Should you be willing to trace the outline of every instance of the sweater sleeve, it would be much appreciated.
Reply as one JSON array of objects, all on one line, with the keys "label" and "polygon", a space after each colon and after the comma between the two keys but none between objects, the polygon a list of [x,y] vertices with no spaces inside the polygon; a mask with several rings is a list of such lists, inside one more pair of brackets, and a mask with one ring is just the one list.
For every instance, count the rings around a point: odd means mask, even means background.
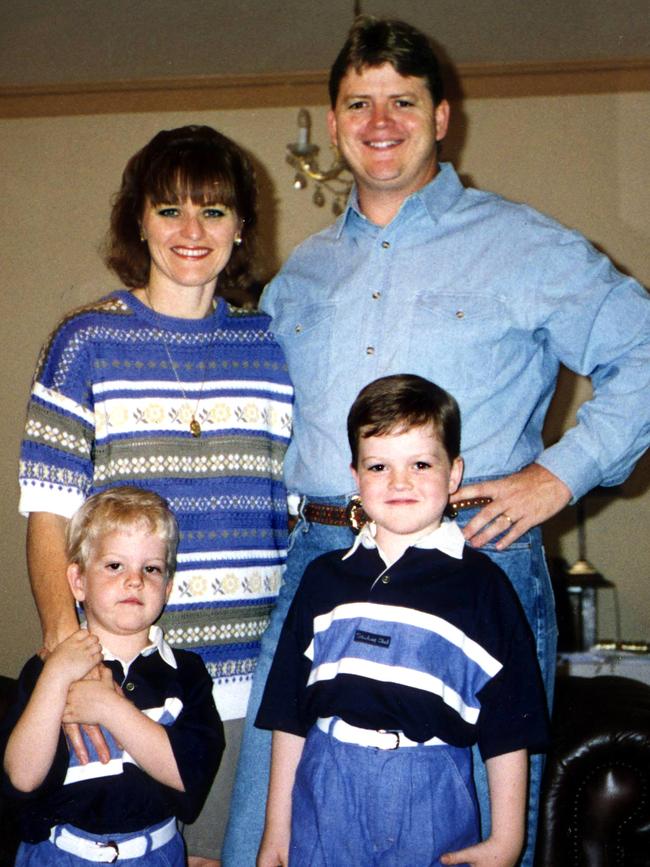
[{"label": "sweater sleeve", "polygon": [[93,371],[91,329],[82,316],[73,314],[64,320],[47,340],[41,351],[34,376],[28,405],[24,436],[21,446],[19,477],[20,489],[20,510],[22,514],[40,511],[71,517],[87,496],[93,479],[93,454],[96,435],[92,388]]}]

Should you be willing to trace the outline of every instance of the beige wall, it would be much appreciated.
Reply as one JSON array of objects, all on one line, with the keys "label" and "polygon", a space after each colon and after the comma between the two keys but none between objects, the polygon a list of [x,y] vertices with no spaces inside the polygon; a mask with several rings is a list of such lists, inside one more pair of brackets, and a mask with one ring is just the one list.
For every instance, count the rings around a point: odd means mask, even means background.
[{"label": "beige wall", "polygon": [[[24,565],[24,520],[17,516],[16,464],[23,416],[31,376],[40,343],[64,311],[117,285],[103,267],[98,253],[107,221],[110,201],[126,159],[160,128],[191,122],[209,123],[234,137],[249,149],[261,166],[264,266],[273,271],[296,242],[330,222],[329,209],[317,210],[310,202],[310,191],[296,192],[291,188],[292,171],[284,162],[284,144],[294,138],[297,107],[213,112],[131,114],[0,120],[0,163],[3,175],[0,296],[0,358],[4,381],[2,411],[0,415],[1,539],[3,577],[0,607],[0,673],[16,674],[22,660],[38,646],[39,632]],[[622,266],[650,285],[650,172],[647,148],[647,119],[650,114],[650,93],[470,100],[457,110],[456,132],[448,150],[464,173],[478,185],[530,203],[585,232]],[[648,460],[623,488],[623,497],[599,499],[589,510],[588,542],[590,559],[618,585],[624,638],[650,638],[649,528]],[[574,560],[577,553],[572,509],[549,524],[546,535],[549,552]],[[552,437],[566,424],[588,387],[567,377],[548,429]],[[612,593],[602,593],[602,635],[613,635]],[[312,107],[314,135],[324,145],[324,107]]]}]

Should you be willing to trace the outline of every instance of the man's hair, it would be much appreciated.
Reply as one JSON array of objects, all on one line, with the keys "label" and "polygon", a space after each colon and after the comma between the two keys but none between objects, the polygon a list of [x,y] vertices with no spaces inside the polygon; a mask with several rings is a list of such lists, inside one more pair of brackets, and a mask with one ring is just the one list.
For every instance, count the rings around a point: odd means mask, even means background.
[{"label": "man's hair", "polygon": [[176,551],[178,543],[178,528],[176,520],[166,501],[156,493],[135,487],[123,486],[108,489],[90,496],[70,520],[66,533],[66,554],[68,562],[78,564],[83,572],[92,557],[92,550],[99,537],[115,532],[142,530],[158,537],[165,543],[167,576],[171,579],[176,567]]},{"label": "man's hair", "polygon": [[404,432],[416,427],[432,425],[442,444],[451,463],[460,455],[461,421],[459,408],[455,399],[446,391],[423,377],[410,374],[398,374],[380,378],[367,385],[360,391],[349,412],[347,422],[348,437],[352,456],[352,466],[357,467],[358,462],[359,442],[361,438]]},{"label": "man's hair", "polygon": [[254,168],[247,154],[232,140],[208,126],[190,125],[161,131],[146,145],[129,159],[122,176],[122,183],[113,203],[109,235],[106,243],[105,262],[128,288],[140,288],[148,284],[151,261],[148,245],[141,240],[141,222],[148,200],[154,205],[180,203],[188,197],[194,205],[203,206],[220,203],[233,210],[244,225],[241,245],[234,247],[230,258],[219,276],[219,292],[249,288],[255,249],[255,231],[257,223],[257,189]]},{"label": "man's hair", "polygon": [[425,34],[405,22],[394,19],[380,19],[369,16],[362,16],[356,19],[341,50],[331,67],[329,81],[330,107],[335,108],[341,81],[351,67],[359,74],[365,67],[377,67],[389,62],[400,75],[425,78],[435,107],[444,99],[444,89],[439,63],[429,39]]}]

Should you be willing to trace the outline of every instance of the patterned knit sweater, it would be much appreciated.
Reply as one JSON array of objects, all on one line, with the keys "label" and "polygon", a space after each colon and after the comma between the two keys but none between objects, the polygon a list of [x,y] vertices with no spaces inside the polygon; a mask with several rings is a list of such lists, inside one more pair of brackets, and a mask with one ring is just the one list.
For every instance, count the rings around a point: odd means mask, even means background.
[{"label": "patterned knit sweater", "polygon": [[[260,640],[277,595],[286,551],[286,495],[282,479],[282,464],[291,428],[292,390],[282,352],[268,331],[269,318],[262,313],[237,310],[220,299],[211,316],[200,320],[177,319],[155,313],[126,291],[119,291],[66,316],[47,341],[37,362],[20,460],[21,512],[49,512],[70,517],[88,495],[111,486],[132,484],[155,491],[167,499],[178,520],[181,531],[177,571],[172,594],[160,623],[170,644],[200,653],[215,683],[215,700],[222,719],[241,718],[245,711]],[[201,437],[193,437],[188,425],[194,415],[201,427]]]}]

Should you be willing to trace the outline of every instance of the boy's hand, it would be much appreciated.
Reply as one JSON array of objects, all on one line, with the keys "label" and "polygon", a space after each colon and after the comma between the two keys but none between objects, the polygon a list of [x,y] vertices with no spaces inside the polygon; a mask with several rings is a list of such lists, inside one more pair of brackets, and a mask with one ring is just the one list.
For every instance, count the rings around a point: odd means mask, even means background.
[{"label": "boy's hand", "polygon": [[106,666],[98,665],[99,679],[86,679],[75,681],[69,688],[62,720],[64,724],[74,723],[88,725],[106,724],[110,715],[110,708],[114,705],[114,701],[120,698],[110,670]]},{"label": "boy's hand", "polygon": [[58,677],[66,686],[84,677],[103,660],[102,650],[99,638],[85,629],[79,629],[55,647],[51,653],[46,658],[44,667],[48,677]]},{"label": "boy's hand", "polygon": [[289,864],[288,855],[288,846],[289,842],[288,837],[275,839],[270,832],[265,831],[259,849],[256,862],[256,867],[285,867]]},{"label": "boy's hand", "polygon": [[521,846],[517,846],[512,840],[504,840],[500,841],[490,836],[488,839],[480,843],[455,852],[445,854],[439,859],[443,865],[470,865],[470,867],[514,867],[521,852]]}]

